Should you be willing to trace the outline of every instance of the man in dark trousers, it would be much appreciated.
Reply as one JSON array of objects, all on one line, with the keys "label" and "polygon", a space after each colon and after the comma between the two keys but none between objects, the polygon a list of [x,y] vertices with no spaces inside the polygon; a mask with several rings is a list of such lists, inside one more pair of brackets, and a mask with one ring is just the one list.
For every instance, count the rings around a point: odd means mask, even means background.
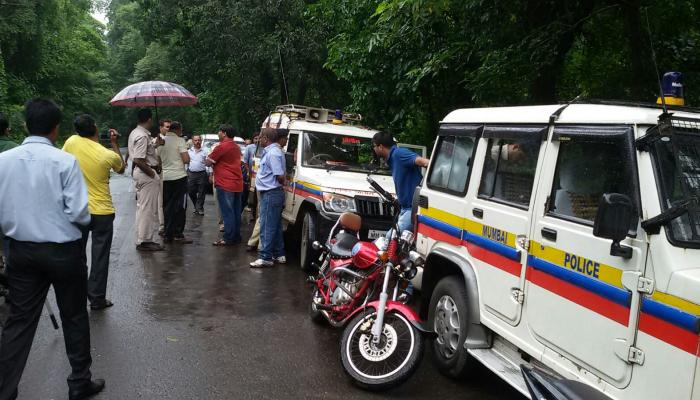
[{"label": "man in dark trousers", "polygon": [[162,162],[163,180],[163,206],[165,229],[163,242],[172,243],[191,244],[192,240],[184,236],[184,231],[186,220],[186,212],[188,181],[185,165],[190,162],[185,141],[182,136],[182,126],[178,121],[173,121],[170,126],[170,131],[165,134],[164,145],[158,148],[158,154]]},{"label": "man in dark trousers", "polygon": [[90,328],[87,310],[87,269],[82,256],[82,229],[90,223],[87,191],[80,168],[75,157],[54,147],[62,114],[54,102],[44,99],[34,99],[27,102],[24,112],[29,135],[20,146],[0,154],[0,229],[6,237],[7,273],[9,288],[9,315],[0,339],[0,400],[15,399],[19,382],[26,363],[48,291],[51,284],[54,289],[62,323],[66,350],[72,371],[68,378],[69,400],[85,399],[101,391],[106,383],[102,379],[91,380]]},{"label": "man in dark trousers", "polygon": [[86,252],[88,237],[92,235],[90,273],[88,283],[88,297],[91,309],[96,310],[104,309],[112,306],[113,302],[106,298],[110,253],[113,236],[113,224],[115,217],[115,212],[109,187],[110,171],[123,174],[125,167],[118,144],[118,134],[117,130],[110,129],[111,151],[99,143],[99,132],[94,119],[88,114],[77,116],[74,121],[74,127],[77,134],[67,139],[64,145],[63,150],[74,156],[78,160],[88,192],[88,206],[91,216],[91,223],[83,232],[82,242],[84,259],[87,263]]},{"label": "man in dark trousers", "polygon": [[204,215],[204,205],[206,194],[206,189],[208,185],[208,179],[207,168],[205,164],[206,158],[208,154],[206,150],[202,148],[202,137],[199,135],[193,135],[192,140],[193,145],[188,151],[189,159],[189,163],[187,167],[188,177],[188,192],[194,207],[193,214]]}]

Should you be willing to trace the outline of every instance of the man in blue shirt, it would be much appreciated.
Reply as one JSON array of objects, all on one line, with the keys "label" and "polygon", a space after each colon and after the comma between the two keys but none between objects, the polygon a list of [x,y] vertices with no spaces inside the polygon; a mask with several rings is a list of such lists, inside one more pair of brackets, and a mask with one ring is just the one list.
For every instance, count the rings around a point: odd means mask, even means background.
[{"label": "man in blue shirt", "polygon": [[14,399],[17,395],[17,388],[26,363],[49,287],[53,285],[62,322],[66,351],[72,370],[68,378],[69,399],[85,399],[104,389],[104,379],[91,380],[90,328],[87,310],[87,266],[83,260],[82,231],[90,222],[87,191],[80,168],[75,157],[54,147],[62,114],[58,107],[50,100],[34,99],[27,102],[24,113],[29,136],[20,146],[0,154],[0,229],[7,238],[5,242],[10,311],[0,342],[0,399]]},{"label": "man in blue shirt", "polygon": [[413,231],[411,217],[412,201],[415,190],[422,180],[421,168],[426,168],[429,164],[429,159],[418,156],[417,154],[407,149],[397,147],[391,134],[386,132],[377,132],[373,138],[373,147],[376,154],[380,157],[386,159],[387,164],[391,170],[396,192],[400,206],[400,212],[398,226],[401,231],[408,230]]},{"label": "man in blue shirt", "polygon": [[[426,168],[429,164],[429,159],[418,156],[416,153],[404,148],[399,148],[396,144],[392,135],[386,132],[377,132],[372,138],[374,151],[379,157],[386,159],[387,165],[390,167],[400,208],[398,222],[399,235],[405,230],[413,231],[413,223],[411,214],[413,197],[416,188],[422,182],[422,178],[421,168]],[[410,282],[400,300],[408,303],[413,292],[413,286]],[[392,230],[390,230],[387,236],[391,235]]]},{"label": "man in blue shirt", "polygon": [[285,205],[285,193],[284,188],[286,176],[285,158],[280,143],[284,144],[288,134],[286,130],[267,128],[260,134],[266,137],[265,141],[261,140],[260,143],[268,143],[263,152],[256,178],[256,189],[260,195],[260,228],[259,259],[249,264],[253,268],[260,268],[273,266],[275,261],[282,264],[286,263],[284,252],[281,215]]}]

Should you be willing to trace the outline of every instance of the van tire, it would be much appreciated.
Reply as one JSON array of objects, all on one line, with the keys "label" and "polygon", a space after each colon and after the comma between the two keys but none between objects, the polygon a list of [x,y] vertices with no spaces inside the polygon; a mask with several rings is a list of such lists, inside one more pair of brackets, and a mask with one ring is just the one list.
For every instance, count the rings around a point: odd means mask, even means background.
[{"label": "van tire", "polygon": [[477,363],[467,352],[464,347],[469,325],[468,304],[467,294],[463,280],[456,276],[452,275],[440,280],[433,291],[429,307],[429,327],[437,333],[437,337],[432,339],[433,359],[435,365],[441,373],[451,378],[464,378]]},{"label": "van tire", "polygon": [[318,239],[318,216],[316,212],[308,210],[304,212],[302,221],[300,228],[300,266],[303,271],[308,272],[312,270],[312,263],[318,254],[312,247],[311,244]]}]

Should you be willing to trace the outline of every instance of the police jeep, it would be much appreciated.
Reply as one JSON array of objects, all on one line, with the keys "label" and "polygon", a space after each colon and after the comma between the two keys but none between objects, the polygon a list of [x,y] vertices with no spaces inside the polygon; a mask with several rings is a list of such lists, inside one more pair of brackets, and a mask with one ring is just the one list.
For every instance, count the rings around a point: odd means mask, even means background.
[{"label": "police jeep", "polygon": [[527,396],[533,369],[563,379],[578,381],[613,399],[700,399],[700,206],[700,111],[683,108],[665,110],[655,106],[598,102],[582,104],[454,110],[442,120],[425,183],[418,193],[417,218],[417,249],[426,259],[422,281],[423,315],[438,335],[433,344],[435,361],[440,370],[451,377],[464,376],[480,362]]},{"label": "police jeep", "polygon": [[[311,245],[316,239],[325,242],[332,226],[343,211],[357,213],[363,218],[360,233],[361,239],[375,239],[386,234],[391,225],[394,213],[393,205],[382,201],[370,188],[366,178],[369,173],[386,191],[396,193],[389,168],[375,157],[372,145],[372,138],[377,131],[360,125],[361,115],[326,109],[295,105],[280,105],[263,122],[262,127],[286,128],[290,131],[285,151],[287,174],[286,196],[283,217],[293,237],[298,239],[301,268],[309,269],[315,253]],[[426,147],[410,146],[424,155]]]}]

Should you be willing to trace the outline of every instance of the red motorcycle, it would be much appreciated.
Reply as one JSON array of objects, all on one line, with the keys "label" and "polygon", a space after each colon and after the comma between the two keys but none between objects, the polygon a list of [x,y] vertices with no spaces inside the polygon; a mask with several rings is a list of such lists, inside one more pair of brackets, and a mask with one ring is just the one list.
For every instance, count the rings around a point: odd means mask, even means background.
[{"label": "red motorcycle", "polygon": [[[407,230],[398,235],[396,214],[391,239],[380,238],[373,242],[360,241],[356,235],[362,222],[359,216],[352,214],[343,214],[332,231],[328,247],[315,242],[313,247],[322,251],[320,271],[314,281],[315,285],[312,298],[311,317],[316,321],[324,319],[334,326],[346,325],[341,342],[341,360],[346,372],[358,386],[371,390],[381,390],[396,386],[410,377],[416,370],[422,357],[424,345],[424,334],[430,333],[423,328],[419,317],[415,311],[397,299],[400,288],[416,275],[417,268],[424,260],[412,250],[413,234]],[[374,190],[386,201],[394,202],[393,196],[385,191],[369,176],[368,181]],[[332,236],[338,227],[338,235]],[[389,301],[389,290],[393,291]]]}]

